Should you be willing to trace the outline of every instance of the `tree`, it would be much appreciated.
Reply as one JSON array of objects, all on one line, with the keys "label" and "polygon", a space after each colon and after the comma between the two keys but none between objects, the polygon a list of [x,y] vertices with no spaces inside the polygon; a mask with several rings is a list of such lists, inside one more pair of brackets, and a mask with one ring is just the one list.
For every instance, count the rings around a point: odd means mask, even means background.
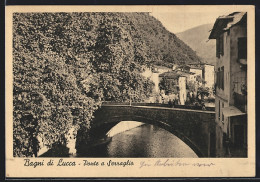
[{"label": "tree", "polygon": [[196,90],[196,86],[194,82],[192,81],[188,81],[186,85],[186,88],[191,92],[195,92]]},{"label": "tree", "polygon": [[129,99],[128,89],[132,88],[137,94],[134,100],[139,101],[150,95],[152,83],[146,79],[140,74],[147,60],[146,52],[142,53],[142,41],[136,43],[132,40],[132,36],[129,32],[129,27],[122,24],[125,19],[120,14],[114,13],[14,13],[13,22],[13,59],[13,67],[14,81],[13,90],[14,120],[13,124],[14,152],[14,156],[31,156],[36,155],[39,148],[39,137],[42,139],[44,144],[50,148],[58,143],[66,146],[70,128],[75,128],[75,134],[79,129],[83,130],[83,138],[88,139],[88,131],[91,125],[94,111],[101,105],[101,101],[123,101]]},{"label": "tree", "polygon": [[179,90],[179,88],[176,81],[169,79],[168,79],[165,77],[163,77],[160,81],[159,86],[160,90],[164,90],[166,95],[174,93],[177,94]]},{"label": "tree", "polygon": [[201,94],[201,98],[203,101],[204,97],[205,96],[209,96],[209,88],[204,86],[200,86],[198,89],[198,91],[197,91],[200,96]]},{"label": "tree", "polygon": [[51,147],[56,143],[60,143],[65,144],[69,129],[74,126],[76,131],[82,125],[89,126],[93,113],[100,103],[99,100],[88,96],[87,85],[94,81],[81,82],[87,79],[88,75],[94,74],[87,60],[89,55],[85,54],[81,57],[79,53],[77,58],[75,53],[78,53],[77,42],[72,41],[76,35],[70,35],[79,31],[70,32],[73,20],[71,14],[61,13],[50,13],[46,14],[38,13],[16,13],[14,16],[14,45],[13,49],[14,61],[13,67],[14,73],[14,88],[13,92],[14,98],[14,156],[31,156],[36,154],[39,147],[37,139],[40,136],[46,146]]},{"label": "tree", "polygon": [[[111,101],[122,102],[129,101],[130,95],[134,92],[133,101],[142,101],[151,95],[154,86],[152,82],[141,75],[145,68],[155,64],[171,66],[173,62],[180,63],[190,62],[199,60],[194,52],[173,34],[166,30],[161,23],[147,13],[95,13],[81,12],[77,13],[13,13],[13,103],[14,107],[13,116],[14,156],[36,156],[39,149],[39,137],[47,147],[51,147],[58,143],[65,145],[71,128],[75,128],[74,135],[79,129],[84,133],[80,136],[87,141],[89,128],[92,124],[93,113],[98,109],[103,101]],[[178,89],[171,86],[175,84],[166,82],[165,86],[168,93],[174,92]]]}]

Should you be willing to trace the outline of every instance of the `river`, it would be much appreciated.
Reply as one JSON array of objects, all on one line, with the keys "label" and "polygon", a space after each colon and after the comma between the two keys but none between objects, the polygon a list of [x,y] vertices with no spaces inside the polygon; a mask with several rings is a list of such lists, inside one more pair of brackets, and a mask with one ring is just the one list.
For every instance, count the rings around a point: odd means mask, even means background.
[{"label": "river", "polygon": [[161,158],[165,157],[180,158],[196,158],[197,156],[192,149],[188,146],[181,140],[177,137],[171,133],[163,129],[156,126],[142,123],[142,125],[133,128],[122,132],[115,132],[112,136],[112,140],[108,144],[95,147],[86,153],[77,157],[140,157],[147,158],[145,157],[154,158]]}]

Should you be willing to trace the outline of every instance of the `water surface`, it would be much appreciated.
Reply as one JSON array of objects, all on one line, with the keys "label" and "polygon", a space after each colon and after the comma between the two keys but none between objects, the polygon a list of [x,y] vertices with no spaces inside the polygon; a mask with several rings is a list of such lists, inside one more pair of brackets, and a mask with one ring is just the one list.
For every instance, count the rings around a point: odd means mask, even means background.
[{"label": "water surface", "polygon": [[140,157],[147,158],[145,157],[154,158],[161,158],[165,157],[180,158],[193,158],[197,157],[194,151],[181,140],[177,137],[171,133],[163,129],[156,126],[147,124],[142,125],[137,127],[114,135],[109,143],[105,145],[98,146],[92,149],[79,157]]}]

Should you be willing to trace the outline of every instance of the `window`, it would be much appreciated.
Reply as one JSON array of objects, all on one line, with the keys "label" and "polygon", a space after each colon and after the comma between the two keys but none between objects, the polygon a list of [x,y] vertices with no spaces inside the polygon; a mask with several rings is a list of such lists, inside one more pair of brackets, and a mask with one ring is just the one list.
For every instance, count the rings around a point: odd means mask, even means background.
[{"label": "window", "polygon": [[217,83],[216,83],[218,88],[222,88],[220,89],[224,90],[224,66],[220,68],[218,68],[217,77]]},{"label": "window", "polygon": [[240,37],[242,38],[238,38],[238,60],[241,59],[247,59],[247,37]]},{"label": "window", "polygon": [[221,74],[220,79],[221,77],[220,87],[223,91],[224,89],[224,67],[222,67],[221,69],[220,76]]},{"label": "window", "polygon": [[[224,124],[224,115],[222,111],[222,121]],[[224,108],[224,102],[222,102],[222,108]]]},{"label": "window", "polygon": [[222,57],[224,54],[224,40],[223,42],[224,37],[223,34],[219,36],[217,40],[216,38],[216,57],[220,58],[220,54]]},{"label": "window", "polygon": [[216,77],[217,79],[216,80],[216,84],[219,89],[220,87],[219,88],[220,78],[220,73],[219,75],[220,71],[220,68],[218,68],[217,72],[216,75],[217,73]]},{"label": "window", "polygon": [[218,114],[218,118],[220,121],[220,100],[219,102],[219,108],[218,112],[219,110]]}]

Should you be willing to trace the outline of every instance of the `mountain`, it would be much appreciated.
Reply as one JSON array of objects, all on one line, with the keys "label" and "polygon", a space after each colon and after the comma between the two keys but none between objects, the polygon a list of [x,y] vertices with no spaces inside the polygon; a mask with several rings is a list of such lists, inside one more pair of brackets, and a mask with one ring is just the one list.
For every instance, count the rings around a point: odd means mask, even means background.
[{"label": "mountain", "polygon": [[213,27],[213,24],[205,24],[187,30],[176,34],[177,36],[178,37],[188,45],[196,52],[199,57],[201,57],[202,61],[203,62],[215,65],[215,61],[216,57],[215,52],[215,40],[210,40],[208,39],[210,32],[210,31]]}]

